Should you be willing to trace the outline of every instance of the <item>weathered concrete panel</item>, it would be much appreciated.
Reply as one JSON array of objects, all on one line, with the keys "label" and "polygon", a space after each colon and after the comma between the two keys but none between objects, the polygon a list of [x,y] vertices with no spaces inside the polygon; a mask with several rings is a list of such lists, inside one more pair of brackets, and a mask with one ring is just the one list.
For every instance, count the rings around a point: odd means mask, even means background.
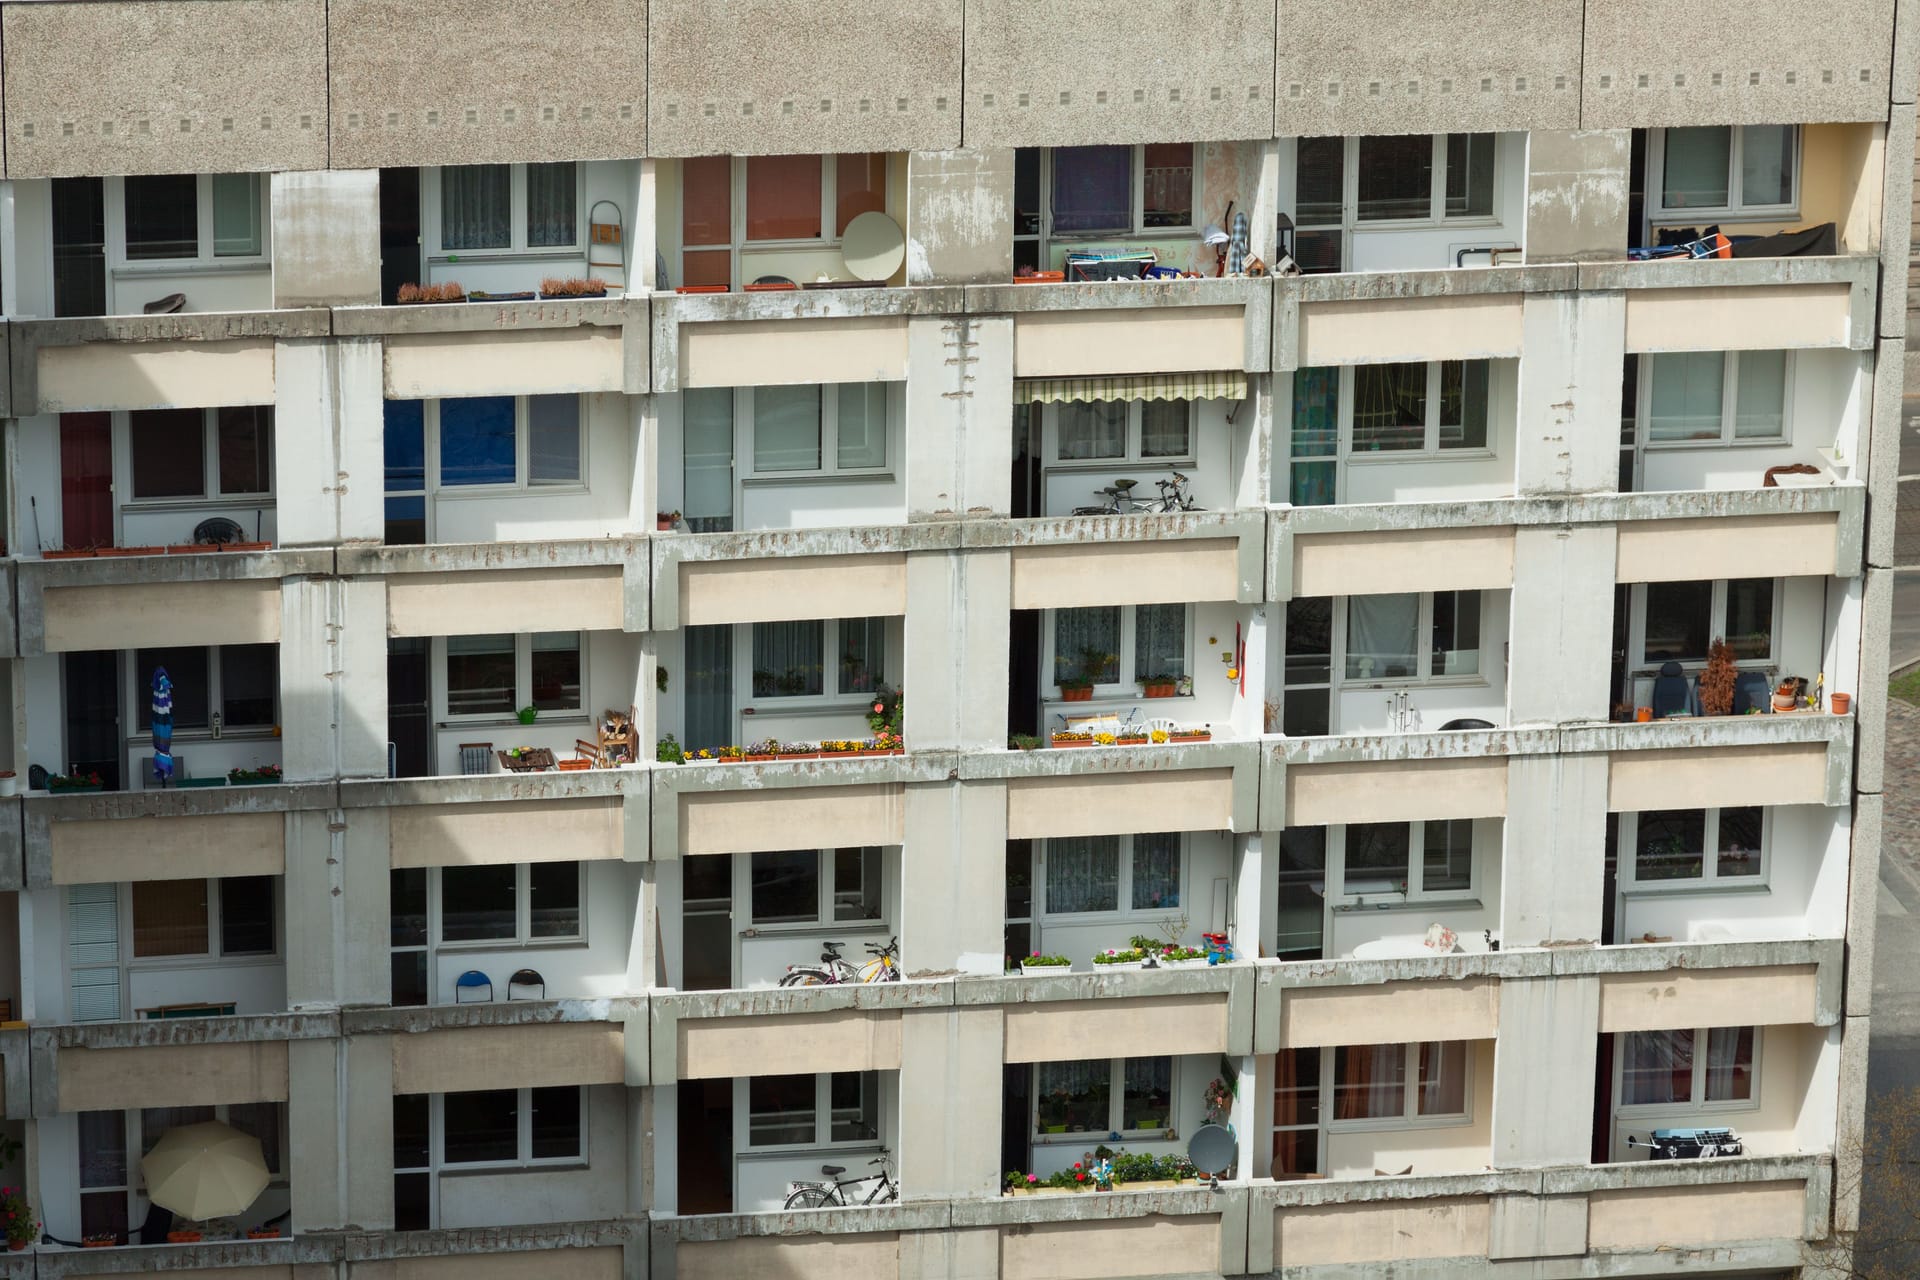
[{"label": "weathered concrete panel", "polygon": [[474,333],[418,334],[390,337],[385,344],[385,393],[389,399],[415,399],[439,396],[558,394],[624,391],[623,333],[616,327],[582,327],[574,329],[542,329],[482,336]]},{"label": "weathered concrete panel", "polygon": [[1518,357],[1522,349],[1523,295],[1497,293],[1332,302],[1301,302],[1298,309],[1298,367],[1419,361]]},{"label": "weathered concrete panel", "polygon": [[1803,576],[1831,576],[1841,569],[1839,557],[1840,512],[1814,512],[1805,514],[1732,516],[1712,518],[1621,522],[1617,530],[1616,581],[1623,583],[1685,581],[1721,578]]},{"label": "weathered concrete panel", "polygon": [[1423,1258],[1482,1257],[1488,1252],[1490,1209],[1486,1197],[1456,1197],[1403,1202],[1330,1204],[1289,1207],[1275,1211],[1276,1268],[1386,1263]]},{"label": "weathered concrete panel", "polygon": [[[1852,337],[1853,286],[1839,283],[1632,289],[1626,294],[1626,346],[1629,353],[1676,351],[1764,350],[1848,346]],[[1654,270],[1685,265],[1656,263],[1647,265]]]},{"label": "weathered concrete panel", "polygon": [[679,621],[686,626],[728,623],[824,618],[903,615],[906,610],[906,557],[904,553],[879,553],[871,555],[777,558],[679,563]]},{"label": "weathered concrete panel", "polygon": [[1605,974],[1600,976],[1600,1031],[1604,1033],[1696,1027],[1767,1025],[1809,1025],[1815,1023],[1818,1000],[1817,965],[1783,965],[1703,971]]},{"label": "weathered concrete panel", "polygon": [[279,579],[232,579],[191,582],[151,583],[46,588],[42,596],[44,651],[48,653],[164,646],[277,643],[281,635],[281,585]]},{"label": "weathered concrete panel", "polygon": [[1086,310],[1036,311],[1014,317],[1014,375],[1020,378],[1042,378],[1153,374],[1246,368],[1246,312],[1243,307],[1192,306],[1146,310]]},{"label": "weathered concrete panel", "polygon": [[543,630],[621,631],[624,619],[623,571],[620,565],[402,574],[387,577],[389,636],[442,636],[526,631],[528,620],[538,619]]},{"label": "weathered concrete panel", "polygon": [[1035,1222],[1001,1234],[1000,1280],[1099,1280],[1120,1276],[1178,1276],[1214,1272],[1221,1255],[1221,1220],[1215,1214],[1074,1222]]},{"label": "weathered concrete panel", "polygon": [[331,0],[328,30],[331,160],[338,167],[380,167],[635,157],[646,154],[647,0],[554,0],[539,7],[536,21],[516,0]]},{"label": "weathered concrete panel", "polygon": [[619,796],[584,799],[532,799],[493,803],[406,805],[389,809],[393,868],[489,865],[571,860],[617,860],[622,857],[624,837],[623,799]]},{"label": "weathered concrete panel", "polygon": [[1760,10],[1730,2],[1692,9],[1683,30],[1668,32],[1670,12],[1655,0],[1609,0],[1585,5],[1582,123],[1587,128],[1619,128],[1690,124],[1773,124],[1885,119],[1894,7],[1883,0],[1837,0],[1821,9],[1818,21],[1805,21],[1803,12],[1781,5]]},{"label": "weathered concrete panel", "polygon": [[38,412],[51,413],[98,410],[207,407],[274,404],[274,342],[269,338],[120,344],[99,343],[41,348],[37,354]]},{"label": "weathered concrete panel", "polygon": [[1581,0],[1522,5],[1486,0],[1455,6],[1401,3],[1397,0],[1290,0],[1282,6],[1282,30],[1279,42],[1276,129],[1282,135],[1390,134],[1572,128],[1579,119]]},{"label": "weathered concrete panel", "polygon": [[1007,782],[1007,838],[1020,839],[1128,833],[1140,831],[1199,831],[1233,829],[1233,769],[1205,769],[1131,773],[1014,778]]},{"label": "weathered concrete panel", "polygon": [[[351,1280],[523,1280],[529,1276],[539,1276],[543,1280],[631,1280],[631,1273],[624,1269],[624,1251],[621,1247],[601,1246],[521,1250],[516,1249],[354,1260],[350,1265]],[[221,1280],[231,1273],[221,1273]]]},{"label": "weathered concrete panel", "polygon": [[1620,260],[1627,246],[1631,133],[1626,130],[1536,130],[1529,135],[1526,201],[1526,259],[1530,263]]},{"label": "weathered concrete panel", "polygon": [[818,1013],[720,1018],[683,1018],[678,1020],[677,1073],[680,1080],[831,1071],[899,1070],[901,1057],[901,1014],[899,1010],[844,1009]]},{"label": "weathered concrete panel", "polygon": [[649,154],[660,156],[839,153],[956,148],[961,140],[962,0],[915,0],[907,4],[872,0],[843,0],[830,6],[765,4],[742,0],[656,0],[652,7]]},{"label": "weathered concrete panel", "polygon": [[[1096,145],[1131,139],[1162,141],[1234,140],[1270,137],[1273,129],[1275,6],[1258,0],[1237,0],[1201,7],[1174,0],[1152,0],[1124,5],[1108,0],[1082,0],[1044,5],[1025,0],[966,0],[966,146]],[[1075,52],[1075,37],[1095,42]]]},{"label": "weathered concrete panel", "polygon": [[181,1106],[206,1106],[288,1099],[288,1057],[286,1041],[251,1042],[102,1049],[61,1049],[57,1054],[58,1110],[64,1112]]},{"label": "weathered concrete panel", "polygon": [[1588,1198],[1588,1245],[1593,1251],[1690,1249],[1737,1241],[1802,1236],[1806,1195],[1804,1182],[1771,1182],[1722,1186],[1668,1186],[1594,1191]]},{"label": "weathered concrete panel", "polygon": [[272,174],[269,210],[272,219],[273,295],[275,308],[378,304],[380,297],[380,241],[378,174],[376,170],[338,170],[334,171]]},{"label": "weathered concrete panel", "polygon": [[50,824],[49,844],[53,884],[90,884],[239,875],[282,875],[285,869],[286,817],[282,812],[212,814],[88,821],[58,821]]},{"label": "weathered concrete panel", "polygon": [[1288,1048],[1338,1045],[1493,1039],[1497,1033],[1499,1018],[1499,982],[1486,977],[1457,980],[1394,982],[1376,986],[1299,988],[1285,991],[1281,1011],[1281,1044]]},{"label": "weathered concrete panel", "polygon": [[900,1243],[896,1232],[852,1235],[754,1236],[722,1240],[680,1241],[675,1248],[675,1280],[739,1280],[743,1277],[780,1277],[784,1280],[900,1280]]},{"label": "weathered concrete panel", "polygon": [[1184,603],[1233,602],[1239,594],[1239,544],[1230,538],[1021,546],[1012,550],[1012,607],[1016,609],[1062,608],[1166,602],[1170,584],[1178,584],[1173,595]]},{"label": "weathered concrete panel", "polygon": [[1479,527],[1296,535],[1293,539],[1293,594],[1298,597],[1330,595],[1361,595],[1438,590],[1508,590],[1514,586],[1514,531],[1513,527]]},{"label": "weathered concrete panel", "polygon": [[1288,765],[1285,776],[1286,796],[1285,826],[1504,816],[1507,809],[1507,760],[1496,757],[1483,759],[1368,761]]},{"label": "weathered concrete panel", "polygon": [[319,169],[327,167],[326,108],[327,21],[324,0],[145,0],[141,3],[7,5],[1,19],[8,178]]},{"label": "weathered concrete panel", "polygon": [[690,855],[791,849],[797,832],[805,832],[809,843],[825,847],[901,844],[905,834],[904,787],[896,783],[693,793],[679,794],[680,853]]},{"label": "weathered concrete panel", "polygon": [[908,356],[908,317],[903,314],[820,319],[805,318],[777,321],[722,321],[681,325],[678,372],[682,388],[752,385],[800,385],[833,382],[884,382],[905,380]]},{"label": "weathered concrete panel", "polygon": [[1006,148],[914,151],[907,156],[907,280],[910,285],[959,284],[998,284],[1011,278],[1013,269],[1012,240],[1007,231],[1013,221],[1014,149]]},{"label": "weathered concrete panel", "polygon": [[1607,808],[1613,812],[1715,806],[1826,804],[1828,749],[1822,742],[1696,748],[1689,750],[1624,751],[1611,754]]},{"label": "weathered concrete panel", "polygon": [[578,1022],[434,1030],[393,1036],[393,1089],[396,1094],[454,1092],[487,1089],[624,1083],[623,1027],[617,1023]]},{"label": "weathered concrete panel", "polygon": [[1156,997],[1125,1000],[1093,1000],[1010,1005],[1005,1007],[1005,1062],[1019,1063],[1148,1056],[1165,1051],[1169,1044],[1179,1044],[1186,1053],[1227,1052],[1228,999],[1225,992],[1187,996]]}]

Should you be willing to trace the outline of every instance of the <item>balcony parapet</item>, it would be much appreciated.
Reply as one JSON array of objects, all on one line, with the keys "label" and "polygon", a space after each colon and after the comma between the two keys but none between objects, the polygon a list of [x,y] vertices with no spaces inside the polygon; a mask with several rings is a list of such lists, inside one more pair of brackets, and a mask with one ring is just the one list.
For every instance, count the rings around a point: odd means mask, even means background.
[{"label": "balcony parapet", "polygon": [[397,636],[475,634],[517,630],[526,617],[541,617],[554,629],[643,631],[648,628],[650,591],[647,540],[639,536],[601,538],[379,547],[341,547],[338,553],[339,573],[385,578],[388,591],[389,633]]}]

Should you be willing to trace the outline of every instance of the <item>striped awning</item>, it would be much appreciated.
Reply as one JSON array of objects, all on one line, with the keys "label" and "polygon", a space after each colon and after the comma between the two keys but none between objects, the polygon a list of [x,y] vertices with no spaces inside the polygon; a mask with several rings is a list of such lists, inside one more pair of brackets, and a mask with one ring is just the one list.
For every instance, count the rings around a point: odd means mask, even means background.
[{"label": "striped awning", "polygon": [[1243,399],[1248,393],[1245,374],[1239,371],[1205,371],[1173,374],[1015,380],[1016,403],[1036,402],[1045,403],[1096,401]]}]

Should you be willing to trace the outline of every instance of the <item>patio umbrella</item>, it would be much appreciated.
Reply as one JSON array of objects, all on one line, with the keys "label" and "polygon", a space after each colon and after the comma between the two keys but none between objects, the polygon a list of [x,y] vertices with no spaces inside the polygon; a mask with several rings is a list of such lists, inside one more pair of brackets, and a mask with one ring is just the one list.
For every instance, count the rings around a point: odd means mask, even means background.
[{"label": "patio umbrella", "polygon": [[151,724],[154,753],[154,768],[156,780],[164,785],[173,777],[174,763],[170,750],[173,722],[172,683],[164,666],[155,669],[151,685]]},{"label": "patio umbrella", "polygon": [[224,1123],[206,1122],[168,1130],[141,1162],[149,1201],[184,1218],[198,1221],[238,1214],[250,1207],[270,1182],[259,1140]]}]

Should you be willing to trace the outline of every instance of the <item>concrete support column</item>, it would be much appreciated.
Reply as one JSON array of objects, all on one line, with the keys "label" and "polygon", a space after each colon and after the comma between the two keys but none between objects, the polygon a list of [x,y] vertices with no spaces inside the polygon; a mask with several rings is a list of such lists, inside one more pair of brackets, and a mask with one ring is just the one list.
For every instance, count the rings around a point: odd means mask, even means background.
[{"label": "concrete support column", "polygon": [[1269,139],[1260,144],[1259,166],[1252,197],[1249,203],[1249,251],[1272,269],[1277,265],[1280,250],[1278,234],[1278,216],[1280,209],[1281,139]]},{"label": "concrete support column", "polygon": [[1519,370],[1516,493],[1521,497],[1608,492],[1617,488],[1622,381],[1625,351],[1625,299],[1617,292],[1528,294],[1522,302],[1523,350]]},{"label": "concrete support column", "polygon": [[1010,279],[1013,270],[1012,243],[1007,231],[1013,220],[1014,150],[1007,148],[940,151],[915,151],[907,153],[907,284],[912,285],[985,283],[1000,284]]},{"label": "concrete support column", "polygon": [[1492,1117],[1492,1165],[1496,1169],[1586,1164],[1590,1158],[1599,1026],[1600,979],[1597,975],[1504,979],[1500,987],[1499,1027],[1502,1050],[1496,1052]]},{"label": "concrete support column", "polygon": [[317,307],[379,303],[380,299],[380,222],[378,170],[341,170],[274,172],[269,176],[274,308]]},{"label": "concrete support column", "polygon": [[1001,1117],[1005,1028],[1003,1008],[997,1006],[906,1009],[902,1016],[899,1156],[902,1200],[933,1200],[994,1195],[998,1189],[1001,1157]]},{"label": "concrete support column", "polygon": [[275,468],[277,540],[280,546],[331,545],[350,540],[380,541],[384,536],[384,383],[382,343],[376,338],[286,339],[275,343]]},{"label": "concrete support column", "polygon": [[1512,725],[1606,720],[1609,710],[1617,536],[1613,525],[1522,526],[1516,529],[1508,664],[1508,703]]},{"label": "concrete support column", "polygon": [[1511,948],[1558,944],[1601,944],[1605,888],[1604,866],[1608,787],[1608,758],[1605,754],[1512,756],[1508,763],[1508,811],[1504,824],[1501,876],[1501,925],[1503,945]]},{"label": "concrete support column", "polygon": [[996,976],[1004,971],[1006,808],[1006,785],[1000,779],[913,784],[906,787],[900,925],[903,966],[908,977],[934,977],[957,973]]},{"label": "concrete support column", "polygon": [[1006,738],[1010,653],[1011,556],[1004,549],[916,552],[907,556],[908,607],[905,617],[905,687],[911,692],[904,704],[904,733],[915,750],[1001,748]]},{"label": "concrete support column", "polygon": [[287,781],[328,781],[337,778],[384,778],[387,774],[386,588],[383,578],[313,578],[286,579],[283,584],[280,659],[283,766]]},{"label": "concrete support column", "polygon": [[628,221],[630,243],[623,247],[626,261],[627,293],[644,294],[658,288],[658,234],[656,213],[658,184],[658,160],[642,158],[637,164],[636,186],[631,206],[634,212]]},{"label": "concrete support column", "polygon": [[947,520],[1008,514],[1012,503],[1012,317],[993,317],[916,317],[908,319],[908,379],[906,389],[906,443],[907,507],[909,521]]},{"label": "concrete support column", "polygon": [[393,1079],[391,1039],[385,1035],[290,1041],[288,1122],[292,1221],[296,1230],[391,1230],[394,1224],[392,1107]]},{"label": "concrete support column", "polygon": [[1527,263],[1617,261],[1624,257],[1627,244],[1631,130],[1580,131],[1534,130],[1528,134],[1525,245]]},{"label": "concrete support column", "polygon": [[386,1005],[391,1002],[391,968],[388,960],[391,896],[391,848],[389,814],[385,807],[288,813],[285,885],[288,1007],[293,1010]]}]

